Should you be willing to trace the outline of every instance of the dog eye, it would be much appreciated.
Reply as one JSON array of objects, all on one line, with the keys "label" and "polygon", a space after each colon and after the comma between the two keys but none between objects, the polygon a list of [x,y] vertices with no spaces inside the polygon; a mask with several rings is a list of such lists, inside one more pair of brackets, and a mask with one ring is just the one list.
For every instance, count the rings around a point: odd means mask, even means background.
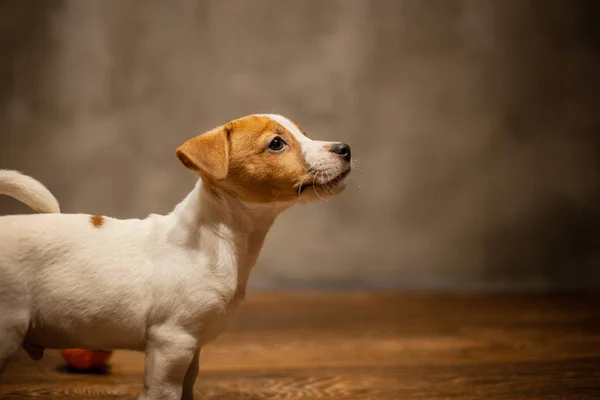
[{"label": "dog eye", "polygon": [[283,150],[286,144],[281,138],[276,137],[271,141],[269,145],[269,149],[273,151],[279,151]]}]

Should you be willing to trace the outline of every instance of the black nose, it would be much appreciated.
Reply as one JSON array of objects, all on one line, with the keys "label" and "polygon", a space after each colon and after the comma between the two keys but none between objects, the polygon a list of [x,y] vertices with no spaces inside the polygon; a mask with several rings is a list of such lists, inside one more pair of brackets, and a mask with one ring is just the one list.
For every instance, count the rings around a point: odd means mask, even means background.
[{"label": "black nose", "polygon": [[349,145],[344,143],[338,143],[334,145],[333,145],[331,149],[332,152],[340,156],[345,160],[349,162],[351,159],[351,150]]}]

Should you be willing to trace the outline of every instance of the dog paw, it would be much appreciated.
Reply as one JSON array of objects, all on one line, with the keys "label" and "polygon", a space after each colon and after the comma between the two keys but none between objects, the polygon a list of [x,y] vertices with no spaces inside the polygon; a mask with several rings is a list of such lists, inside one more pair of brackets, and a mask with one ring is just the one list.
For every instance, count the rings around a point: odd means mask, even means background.
[{"label": "dog paw", "polygon": [[43,358],[45,348],[36,345],[26,340],[22,345],[24,349],[28,354],[31,359],[37,361]]}]

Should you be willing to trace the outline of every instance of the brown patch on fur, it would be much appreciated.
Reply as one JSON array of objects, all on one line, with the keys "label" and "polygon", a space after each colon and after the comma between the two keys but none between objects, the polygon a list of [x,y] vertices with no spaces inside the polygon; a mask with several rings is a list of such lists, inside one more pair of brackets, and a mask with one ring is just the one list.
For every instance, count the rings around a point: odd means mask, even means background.
[{"label": "brown patch on fur", "polygon": [[90,217],[90,221],[94,228],[100,228],[104,223],[104,217],[95,215]]},{"label": "brown patch on fur", "polygon": [[[253,115],[241,118],[187,141],[177,149],[177,156],[184,165],[198,174],[211,187],[225,190],[244,200],[252,202],[267,202],[291,200],[297,196],[298,185],[307,175],[308,171],[303,159],[300,145],[292,134],[279,124],[266,116]],[[268,150],[269,143],[277,136],[281,137],[288,145],[283,151],[275,152]]]},{"label": "brown patch on fur", "polygon": [[[265,116],[251,116],[236,120],[235,129],[231,132],[230,144],[229,175],[225,185],[240,198],[252,202],[268,203],[275,201],[288,201],[297,197],[298,183],[307,175],[308,171],[302,155],[301,146],[292,133],[270,118]],[[268,150],[269,143],[277,136],[283,139],[287,146],[282,152],[274,152]]]}]

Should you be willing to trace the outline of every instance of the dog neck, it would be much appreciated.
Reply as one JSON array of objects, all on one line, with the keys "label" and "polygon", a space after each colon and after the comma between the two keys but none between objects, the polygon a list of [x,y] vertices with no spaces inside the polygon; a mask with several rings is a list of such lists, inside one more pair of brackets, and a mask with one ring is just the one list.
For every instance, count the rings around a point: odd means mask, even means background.
[{"label": "dog neck", "polygon": [[184,246],[191,250],[196,250],[207,255],[211,264],[223,269],[223,274],[229,272],[234,275],[238,286],[245,287],[251,269],[255,265],[266,236],[277,216],[291,206],[277,203],[264,204],[248,203],[243,201],[228,193],[210,188],[199,179],[194,188],[169,216],[173,222],[169,230],[168,240],[173,240],[180,246]]}]

